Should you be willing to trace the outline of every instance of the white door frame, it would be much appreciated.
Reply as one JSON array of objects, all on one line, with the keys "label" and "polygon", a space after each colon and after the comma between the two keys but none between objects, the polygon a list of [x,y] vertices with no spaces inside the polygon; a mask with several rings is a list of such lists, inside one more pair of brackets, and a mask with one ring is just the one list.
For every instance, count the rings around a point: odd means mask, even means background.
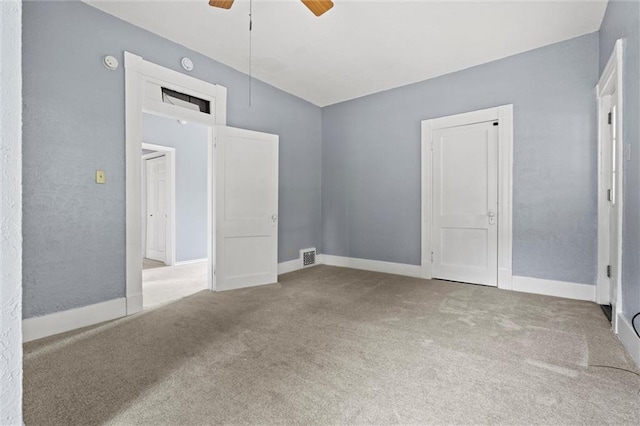
[{"label": "white door frame", "polygon": [[[621,289],[622,273],[622,231],[624,204],[623,189],[624,178],[623,103],[623,39],[618,39],[615,44],[613,51],[596,87],[598,106],[598,269],[596,285],[596,301],[600,304],[612,304],[612,324],[616,333],[618,328],[617,315],[622,312],[622,293]],[[617,225],[617,246],[613,249],[617,250],[618,265],[612,265],[616,270],[616,282],[611,283],[606,273],[606,268],[609,263],[610,239],[610,216],[608,212],[610,208],[607,193],[608,187],[603,175],[606,169],[602,161],[603,149],[603,139],[610,137],[604,132],[608,132],[607,116],[611,106],[609,98],[613,92],[617,92],[617,140],[616,151],[618,159],[616,190],[614,197],[618,206]],[[616,286],[616,300],[610,300],[610,285]]]},{"label": "white door frame", "polygon": [[[225,87],[209,83],[146,61],[141,57],[129,52],[124,52],[125,74],[125,120],[126,132],[125,136],[126,192],[126,282],[127,316],[142,311],[143,306],[142,295],[141,223],[141,198],[142,180],[141,176],[142,124],[142,116],[144,112],[207,126],[208,130],[208,218],[207,244],[208,258],[208,280],[210,289],[215,289],[214,264],[214,254],[215,229],[213,225],[215,207],[213,166],[214,162],[214,129],[216,125],[226,125],[226,108],[227,92]],[[161,87],[193,95],[210,102],[211,115],[162,102]]]},{"label": "white door frame", "polygon": [[[156,152],[148,154],[142,156],[143,164],[145,160],[161,156],[165,156],[166,162],[167,184],[166,191],[167,195],[167,206],[166,211],[168,212],[166,224],[166,240],[165,251],[166,255],[165,264],[169,266],[175,265],[176,259],[176,250],[175,243],[176,239],[175,216],[176,207],[175,203],[175,148],[142,142],[142,149],[151,150]],[[146,202],[145,193],[146,189],[144,184],[146,171],[144,165],[141,172],[143,181],[141,199],[144,206],[142,213],[142,249],[143,257],[146,253]]]},{"label": "white door frame", "polygon": [[422,277],[428,279],[432,278],[431,254],[432,250],[432,207],[433,203],[432,162],[432,156],[433,134],[434,130],[492,121],[499,123],[498,142],[498,281],[498,288],[512,290],[512,194],[513,180],[512,176],[513,164],[513,104],[492,108],[422,121],[421,161],[422,181],[421,196],[422,200],[421,267]]}]

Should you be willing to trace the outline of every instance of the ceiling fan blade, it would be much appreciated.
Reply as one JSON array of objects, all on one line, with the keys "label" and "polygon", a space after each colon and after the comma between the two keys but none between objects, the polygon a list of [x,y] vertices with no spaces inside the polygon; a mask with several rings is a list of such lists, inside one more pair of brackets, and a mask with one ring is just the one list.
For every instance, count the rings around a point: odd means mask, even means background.
[{"label": "ceiling fan blade", "polygon": [[316,16],[320,16],[332,8],[335,4],[330,0],[301,0]]},{"label": "ceiling fan blade", "polygon": [[221,8],[224,9],[230,9],[234,2],[234,0],[209,0],[209,5],[215,7]]}]

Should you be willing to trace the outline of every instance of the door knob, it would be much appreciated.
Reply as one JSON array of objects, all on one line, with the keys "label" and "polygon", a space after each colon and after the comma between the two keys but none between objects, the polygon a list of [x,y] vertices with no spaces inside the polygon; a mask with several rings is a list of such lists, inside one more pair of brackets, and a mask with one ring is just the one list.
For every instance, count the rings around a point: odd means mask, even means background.
[{"label": "door knob", "polygon": [[272,221],[275,223],[277,220],[277,214],[276,216],[275,214],[271,216]]},{"label": "door knob", "polygon": [[490,209],[488,213],[488,216],[491,217],[495,217],[496,213],[495,210],[491,209]]}]

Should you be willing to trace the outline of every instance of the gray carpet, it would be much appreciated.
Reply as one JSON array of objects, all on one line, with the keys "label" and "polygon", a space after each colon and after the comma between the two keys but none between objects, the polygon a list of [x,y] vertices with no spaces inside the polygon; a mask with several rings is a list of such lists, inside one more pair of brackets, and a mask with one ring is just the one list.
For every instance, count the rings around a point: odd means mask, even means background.
[{"label": "gray carpet", "polygon": [[640,377],[627,372],[588,366],[595,363],[633,369],[632,363],[596,304],[499,290],[478,286],[416,279],[326,266],[320,266],[281,276],[281,284],[215,294],[206,291],[138,315],[25,345],[24,419],[27,425],[156,424],[194,425],[215,424],[479,424],[632,424],[640,420]]}]

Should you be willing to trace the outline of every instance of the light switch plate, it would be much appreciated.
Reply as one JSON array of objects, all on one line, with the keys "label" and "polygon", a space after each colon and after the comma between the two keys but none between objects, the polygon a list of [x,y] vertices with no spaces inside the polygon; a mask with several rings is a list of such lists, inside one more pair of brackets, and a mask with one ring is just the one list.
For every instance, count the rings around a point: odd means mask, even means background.
[{"label": "light switch plate", "polygon": [[105,171],[101,170],[96,170],[96,183],[99,184],[105,184],[106,182],[106,175]]}]

